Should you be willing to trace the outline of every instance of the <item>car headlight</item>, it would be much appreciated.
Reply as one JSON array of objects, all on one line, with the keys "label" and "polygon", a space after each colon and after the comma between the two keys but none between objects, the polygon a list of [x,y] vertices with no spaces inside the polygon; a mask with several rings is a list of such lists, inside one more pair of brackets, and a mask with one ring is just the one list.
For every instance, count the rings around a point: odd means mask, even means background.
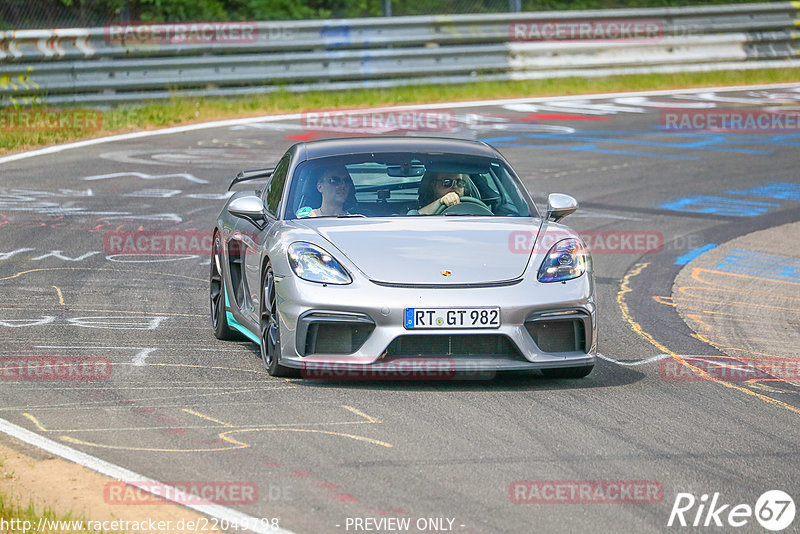
[{"label": "car headlight", "polygon": [[574,238],[568,238],[560,241],[553,245],[545,257],[538,272],[538,280],[541,282],[552,282],[563,281],[579,277],[586,272],[587,264],[586,252],[581,240]]},{"label": "car headlight", "polygon": [[348,284],[353,281],[346,270],[325,250],[313,244],[305,242],[294,242],[288,248],[288,260],[295,274],[301,279],[313,282],[331,284]]}]

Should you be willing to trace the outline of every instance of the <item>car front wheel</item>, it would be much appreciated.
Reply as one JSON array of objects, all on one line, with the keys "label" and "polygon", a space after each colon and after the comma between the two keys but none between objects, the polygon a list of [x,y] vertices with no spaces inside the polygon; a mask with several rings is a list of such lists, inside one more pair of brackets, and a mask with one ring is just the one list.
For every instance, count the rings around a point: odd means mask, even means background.
[{"label": "car front wheel", "polygon": [[262,290],[260,306],[260,327],[261,337],[260,350],[263,363],[269,374],[276,377],[291,377],[297,374],[295,370],[284,366],[279,363],[281,349],[280,338],[280,319],[277,309],[277,299],[274,276],[271,264],[267,263],[262,278]]}]

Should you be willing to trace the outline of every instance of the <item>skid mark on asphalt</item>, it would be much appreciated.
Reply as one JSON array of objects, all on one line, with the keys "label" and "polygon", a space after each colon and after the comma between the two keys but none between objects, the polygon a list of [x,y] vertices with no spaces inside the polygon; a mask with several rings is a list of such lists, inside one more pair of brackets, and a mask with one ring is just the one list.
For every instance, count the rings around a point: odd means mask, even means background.
[{"label": "skid mark on asphalt", "polygon": [[800,408],[769,396],[735,384],[722,380],[710,375],[700,366],[692,365],[692,355],[681,355],[676,353],[663,344],[659,342],[649,333],[643,330],[640,324],[632,318],[627,304],[625,295],[633,291],[630,286],[631,279],[639,275],[649,264],[641,263],[635,265],[623,278],[617,297],[618,305],[623,316],[633,330],[660,350],[674,359],[681,365],[689,368],[689,372],[694,376],[699,376],[706,380],[713,381],[726,387],[740,391],[771,404],[777,405],[800,415]]}]

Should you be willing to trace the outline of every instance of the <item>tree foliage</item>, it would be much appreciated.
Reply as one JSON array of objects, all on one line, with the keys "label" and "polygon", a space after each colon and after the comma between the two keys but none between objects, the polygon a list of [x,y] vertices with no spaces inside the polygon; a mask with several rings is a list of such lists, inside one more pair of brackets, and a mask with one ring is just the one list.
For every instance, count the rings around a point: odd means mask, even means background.
[{"label": "tree foliage", "polygon": [[[47,28],[71,26],[102,26],[111,22],[130,21],[166,22],[251,20],[255,21],[374,17],[383,15],[384,0],[0,0],[0,29],[27,28]],[[522,11],[533,11],[698,5],[751,2],[755,0],[522,0]],[[509,0],[391,0],[391,11],[393,16],[432,14],[483,13],[509,11]]]}]

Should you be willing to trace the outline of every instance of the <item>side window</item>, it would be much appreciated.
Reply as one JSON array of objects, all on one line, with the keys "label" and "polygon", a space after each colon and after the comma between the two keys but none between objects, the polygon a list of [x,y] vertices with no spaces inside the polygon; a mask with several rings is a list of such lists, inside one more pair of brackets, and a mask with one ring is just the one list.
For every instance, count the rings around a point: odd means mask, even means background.
[{"label": "side window", "polygon": [[285,183],[289,166],[289,157],[287,156],[280,160],[276,167],[270,180],[265,189],[265,202],[268,212],[273,215],[277,214]]}]

